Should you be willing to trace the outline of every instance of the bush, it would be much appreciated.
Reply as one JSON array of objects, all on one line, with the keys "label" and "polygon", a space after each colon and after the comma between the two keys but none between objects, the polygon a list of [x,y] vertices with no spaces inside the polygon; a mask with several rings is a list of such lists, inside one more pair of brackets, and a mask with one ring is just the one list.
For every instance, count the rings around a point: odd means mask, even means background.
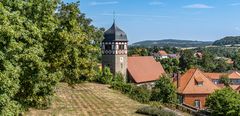
[{"label": "bush", "polygon": [[163,75],[163,76],[159,78],[161,79],[157,81],[155,86],[152,91],[152,93],[151,100],[155,101],[159,101],[163,103],[176,103],[177,99],[176,88],[173,84],[171,80],[167,75]]},{"label": "bush", "polygon": [[100,72],[100,76],[101,75],[97,80],[97,82],[104,84],[110,84],[112,82],[113,76],[110,70],[110,68],[106,67],[103,69],[103,72]]},{"label": "bush", "polygon": [[137,110],[136,113],[147,115],[156,116],[176,116],[176,114],[172,112],[164,110],[165,109],[161,109],[154,107],[146,106],[144,107],[143,107]]},{"label": "bush", "polygon": [[149,102],[150,96],[151,98],[151,93],[147,88],[143,87],[134,86],[132,89],[131,94],[130,92],[130,97],[133,99],[138,101],[142,103],[145,103]]},{"label": "bush", "polygon": [[139,87],[131,84],[120,82],[115,82],[111,83],[111,88],[117,90],[121,91],[122,93],[126,94],[131,98],[137,101],[142,103],[146,103],[150,101],[149,100],[151,95],[151,93],[147,88],[143,87]]}]

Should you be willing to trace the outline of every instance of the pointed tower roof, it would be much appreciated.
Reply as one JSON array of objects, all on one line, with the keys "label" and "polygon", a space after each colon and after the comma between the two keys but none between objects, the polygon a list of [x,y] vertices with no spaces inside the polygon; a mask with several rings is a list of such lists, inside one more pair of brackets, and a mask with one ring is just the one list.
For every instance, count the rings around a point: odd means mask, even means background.
[{"label": "pointed tower roof", "polygon": [[125,32],[120,29],[120,28],[116,26],[115,22],[115,20],[113,24],[106,32],[105,30],[104,36],[105,40],[104,38],[103,42],[114,42],[118,41],[123,42],[127,42],[128,40],[127,41],[127,36]]}]

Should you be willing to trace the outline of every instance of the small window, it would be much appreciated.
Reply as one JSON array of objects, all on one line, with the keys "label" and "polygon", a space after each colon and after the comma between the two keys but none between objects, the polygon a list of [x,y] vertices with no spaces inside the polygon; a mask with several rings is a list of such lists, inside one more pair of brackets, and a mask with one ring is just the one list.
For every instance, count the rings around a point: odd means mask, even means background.
[{"label": "small window", "polygon": [[123,63],[121,63],[121,70],[123,67]]},{"label": "small window", "polygon": [[200,108],[200,100],[195,100],[194,102],[194,106],[197,108]]},{"label": "small window", "polygon": [[112,45],[105,45],[105,50],[112,50]]},{"label": "small window", "polygon": [[197,86],[203,86],[203,82],[197,82]]},{"label": "small window", "polygon": [[119,45],[119,50],[124,50],[124,45]]}]

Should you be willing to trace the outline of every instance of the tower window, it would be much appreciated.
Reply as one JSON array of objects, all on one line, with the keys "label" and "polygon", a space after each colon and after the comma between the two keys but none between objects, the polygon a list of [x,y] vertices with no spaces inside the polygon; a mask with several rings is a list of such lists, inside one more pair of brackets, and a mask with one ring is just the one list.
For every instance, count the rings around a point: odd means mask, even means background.
[{"label": "tower window", "polygon": [[112,50],[112,45],[105,45],[105,50]]},{"label": "tower window", "polygon": [[119,50],[124,50],[124,45],[119,45]]},{"label": "tower window", "polygon": [[121,62],[121,70],[123,68],[123,64]]}]

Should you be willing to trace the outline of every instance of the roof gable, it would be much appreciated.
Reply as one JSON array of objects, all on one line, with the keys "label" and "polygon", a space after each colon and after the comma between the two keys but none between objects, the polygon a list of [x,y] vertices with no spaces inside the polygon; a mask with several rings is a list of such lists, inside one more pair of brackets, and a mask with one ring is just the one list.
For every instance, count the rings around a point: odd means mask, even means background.
[{"label": "roof gable", "polygon": [[240,74],[236,71],[234,71],[227,76],[231,79],[240,79]]},{"label": "roof gable", "polygon": [[151,56],[142,56],[140,57],[128,57],[128,71],[131,76],[136,83],[141,83],[155,81],[159,79],[159,75],[160,77],[161,75],[166,73],[165,72],[160,62],[156,62],[154,58]]},{"label": "roof gable", "polygon": [[[191,69],[187,71],[180,79],[180,88],[178,88],[178,92],[184,94],[209,94],[213,92],[217,89],[219,88],[210,81],[212,80],[210,80],[198,69]],[[202,82],[202,85],[200,86],[196,84],[196,81]]]}]

